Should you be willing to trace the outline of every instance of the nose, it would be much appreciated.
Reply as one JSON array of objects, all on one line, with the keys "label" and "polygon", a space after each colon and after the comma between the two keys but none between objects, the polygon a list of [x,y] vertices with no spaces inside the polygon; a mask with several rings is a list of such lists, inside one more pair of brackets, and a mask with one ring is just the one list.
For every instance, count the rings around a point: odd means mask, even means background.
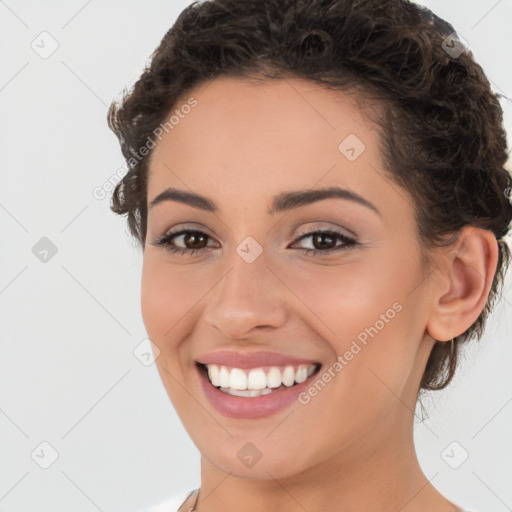
[{"label": "nose", "polygon": [[218,283],[211,291],[203,315],[204,322],[220,331],[226,338],[239,339],[246,339],[254,334],[258,330],[269,330],[278,328],[285,323],[287,314],[285,302],[286,288],[267,265],[265,259],[261,256],[251,263],[245,261],[235,253],[230,260],[223,278]]}]

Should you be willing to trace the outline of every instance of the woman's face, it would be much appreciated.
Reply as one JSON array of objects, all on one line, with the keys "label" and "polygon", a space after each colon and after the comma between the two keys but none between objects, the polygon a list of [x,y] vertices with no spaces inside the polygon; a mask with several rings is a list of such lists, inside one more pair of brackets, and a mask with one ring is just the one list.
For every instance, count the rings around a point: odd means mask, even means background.
[{"label": "woman's face", "polygon": [[[186,201],[174,194],[150,207],[143,265],[141,307],[147,334],[160,351],[156,363],[168,393],[187,431],[209,464],[233,476],[258,479],[280,478],[295,475],[319,465],[336,468],[396,447],[410,432],[418,387],[433,341],[428,332],[430,281],[421,263],[412,204],[408,194],[385,176],[379,152],[376,126],[361,116],[351,97],[328,91],[308,81],[293,79],[255,83],[224,77],[196,89],[175,107],[177,117],[153,150],[148,181],[148,205],[167,189],[204,197]],[[197,362],[216,363],[224,388],[269,387],[275,391],[260,396],[242,397],[223,392],[209,382]],[[295,386],[290,383],[303,380],[309,364],[321,364],[320,370]],[[154,244],[171,231],[181,233],[168,240],[168,248]],[[171,253],[171,247],[188,252]]]}]

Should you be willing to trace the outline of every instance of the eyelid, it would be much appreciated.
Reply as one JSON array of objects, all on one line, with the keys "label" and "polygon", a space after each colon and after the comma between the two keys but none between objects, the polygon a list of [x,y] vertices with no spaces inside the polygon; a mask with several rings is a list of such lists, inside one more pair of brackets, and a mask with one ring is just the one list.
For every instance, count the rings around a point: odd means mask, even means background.
[{"label": "eyelid", "polygon": [[195,224],[189,225],[191,224],[180,224],[176,227],[170,228],[164,231],[158,238],[162,238],[170,235],[180,233],[184,231],[198,231],[202,232],[208,236],[213,239],[215,238],[211,233],[211,232],[207,227],[202,224]]},{"label": "eyelid", "polygon": [[[339,234],[347,238],[357,242],[359,237],[351,230],[337,225],[333,226],[332,225],[327,227],[326,226],[314,225],[310,227],[301,228],[293,237],[293,243],[297,242],[302,236],[309,235],[319,232],[326,232],[330,231],[337,232],[341,231]],[[195,224],[191,225],[187,224],[181,224],[176,227],[171,228],[167,230],[161,235],[156,238],[159,239],[173,235],[177,235],[185,231],[198,231],[202,232],[212,239],[217,238],[212,235],[208,228],[202,224]]]},{"label": "eyelid", "polygon": [[322,232],[327,232],[331,231],[333,232],[337,232],[347,238],[357,241],[358,239],[357,235],[353,231],[343,227],[337,225],[332,227],[332,225],[328,226],[313,225],[313,227],[303,228],[298,232],[296,236],[297,238],[306,235],[314,233],[319,231]]}]

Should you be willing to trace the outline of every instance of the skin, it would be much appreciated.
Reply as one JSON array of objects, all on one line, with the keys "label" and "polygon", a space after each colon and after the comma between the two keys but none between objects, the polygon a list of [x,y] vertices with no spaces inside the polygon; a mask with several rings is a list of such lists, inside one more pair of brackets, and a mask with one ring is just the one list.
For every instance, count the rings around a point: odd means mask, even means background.
[{"label": "skin", "polygon": [[[430,252],[434,265],[429,269],[422,266],[412,198],[390,179],[383,166],[378,147],[378,131],[351,97],[297,78],[257,83],[223,76],[192,90],[180,104],[193,96],[199,104],[158,142],[151,156],[148,184],[148,203],[169,186],[208,197],[219,207],[217,213],[206,212],[175,201],[164,201],[150,209],[143,263],[141,306],[146,332],[161,352],[155,361],[169,396],[184,425],[201,454],[200,511],[361,511],[458,511],[457,507],[434,488],[420,469],[413,443],[413,419],[420,381],[435,339],[446,342],[465,331],[477,318],[485,304],[499,256],[493,233],[466,226],[452,246]],[[396,302],[403,307],[306,406],[298,402],[270,417],[255,419],[228,418],[216,411],[203,395],[193,361],[202,354],[216,350],[267,350],[313,359],[329,369],[366,327],[372,326]],[[271,216],[267,211],[274,196],[286,191],[330,187],[348,188],[374,204],[381,214],[353,201],[331,198]],[[323,247],[311,237],[300,239],[302,232],[328,228],[356,239],[359,245],[325,254],[306,254],[303,249]],[[170,230],[183,227],[201,229],[208,237],[199,242],[175,236],[173,245],[184,248],[209,247],[194,255],[173,254],[152,244]],[[349,134],[355,134],[367,147],[355,161],[349,161],[337,148]],[[253,263],[247,263],[235,250],[248,235],[254,238],[264,251]],[[253,467],[245,467],[236,454],[249,441],[263,454]],[[327,248],[343,246],[343,242],[327,238]]]}]

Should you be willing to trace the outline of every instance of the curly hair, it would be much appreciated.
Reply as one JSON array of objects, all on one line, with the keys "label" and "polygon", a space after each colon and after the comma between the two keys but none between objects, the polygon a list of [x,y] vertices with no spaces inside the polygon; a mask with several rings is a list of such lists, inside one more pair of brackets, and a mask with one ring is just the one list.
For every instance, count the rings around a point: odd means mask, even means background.
[{"label": "curly hair", "polygon": [[512,216],[510,197],[512,178],[505,167],[508,155],[499,96],[492,91],[488,80],[468,49],[454,54],[447,51],[458,39],[453,27],[427,9],[406,0],[209,0],[193,3],[184,10],[153,53],[148,65],[130,91],[125,90],[121,101],[113,101],[108,112],[108,125],[118,137],[129,170],[115,188],[110,208],[117,214],[127,214],[130,231],[144,250],[147,230],[147,179],[150,150],[145,158],[134,158],[154,135],[171,111],[192,88],[221,76],[281,79],[286,76],[296,76],[338,91],[354,92],[357,96],[380,104],[379,129],[382,159],[391,178],[413,197],[419,237],[426,249],[445,246],[447,236],[455,234],[468,225],[491,231],[497,238],[499,250],[498,263],[486,305],[474,324],[450,343],[436,341],[429,357],[419,390],[442,389],[450,382],[455,372],[460,345],[473,337],[481,338],[486,320],[496,301],[512,253],[503,238],[509,233]]}]

